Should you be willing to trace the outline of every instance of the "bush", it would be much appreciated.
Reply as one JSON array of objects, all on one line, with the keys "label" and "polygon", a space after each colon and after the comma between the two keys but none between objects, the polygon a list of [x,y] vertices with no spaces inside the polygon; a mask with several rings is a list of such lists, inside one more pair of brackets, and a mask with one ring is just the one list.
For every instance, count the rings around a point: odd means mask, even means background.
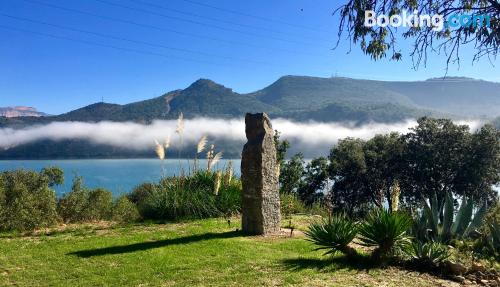
[{"label": "bush", "polygon": [[500,205],[498,202],[494,207],[490,208],[480,229],[480,238],[475,241],[474,247],[474,251],[478,253],[484,257],[490,257],[494,258],[498,261],[500,258]]},{"label": "bush", "polygon": [[235,179],[231,179],[223,183],[221,174],[216,172],[201,171],[200,169],[191,175],[174,177],[163,178],[158,184],[145,184],[138,187],[130,194],[127,197],[137,205],[141,217],[145,219],[166,220],[177,220],[181,218],[204,218],[220,216],[229,216],[240,211],[241,203],[241,182]]},{"label": "bush", "polygon": [[295,195],[291,193],[280,193],[280,205],[281,213],[285,216],[289,216],[293,214],[304,213],[305,213],[306,209],[304,203]]},{"label": "bush", "polygon": [[169,220],[176,220],[182,218],[200,218],[213,217],[219,215],[214,198],[216,197],[205,191],[197,189],[185,189],[179,178],[171,178],[167,180],[165,178],[160,184],[156,186],[152,194],[146,199],[140,208],[141,215],[146,219]]},{"label": "bush", "polygon": [[412,224],[412,220],[410,216],[400,212],[391,212],[384,209],[378,209],[371,212],[366,219],[361,225],[359,231],[361,243],[366,246],[376,247],[372,255],[375,260],[379,261],[389,256],[400,253],[410,244],[410,237],[407,232],[410,228]]},{"label": "bush", "polygon": [[140,216],[136,205],[130,201],[127,197],[122,196],[117,199],[113,205],[112,220],[123,223],[129,223],[137,221],[140,219]]},{"label": "bush", "polygon": [[101,188],[89,191],[88,200],[88,216],[89,220],[107,220],[111,219],[112,215],[113,201],[112,194],[111,192]]},{"label": "bush", "polygon": [[450,254],[447,246],[441,244],[436,242],[423,242],[415,239],[412,243],[410,248],[408,248],[406,253],[411,257],[413,262],[426,267],[434,267],[445,260],[450,257]]},{"label": "bush", "polygon": [[57,222],[56,201],[55,192],[49,188],[49,183],[51,183],[51,179],[43,173],[37,173],[32,171],[22,170],[3,172],[0,176],[0,230],[12,230],[23,231],[52,226]]},{"label": "bush", "polygon": [[74,223],[101,220],[106,220],[111,218],[112,198],[112,193],[106,190],[102,189],[89,190],[83,186],[83,182],[81,177],[76,177],[73,182],[72,189],[71,191],[63,195],[63,197],[59,199],[58,206],[58,213],[65,223]]},{"label": "bush", "polygon": [[216,206],[218,210],[221,214],[225,216],[229,216],[234,215],[240,213],[241,209],[241,205],[242,189],[241,181],[236,179],[232,179],[229,183],[224,184],[216,197]]},{"label": "bush", "polygon": [[357,254],[355,249],[347,245],[356,237],[358,230],[358,225],[344,215],[334,215],[323,221],[318,223],[314,223],[310,225],[308,230],[305,233],[309,241],[310,241],[319,246],[314,250],[327,250],[325,255],[340,252],[348,256],[353,256]]},{"label": "bush", "polygon": [[127,198],[133,203],[137,205],[141,205],[144,201],[147,198],[153,193],[155,186],[154,184],[150,183],[144,183],[140,185],[134,188],[134,189],[131,193],[127,194]]}]

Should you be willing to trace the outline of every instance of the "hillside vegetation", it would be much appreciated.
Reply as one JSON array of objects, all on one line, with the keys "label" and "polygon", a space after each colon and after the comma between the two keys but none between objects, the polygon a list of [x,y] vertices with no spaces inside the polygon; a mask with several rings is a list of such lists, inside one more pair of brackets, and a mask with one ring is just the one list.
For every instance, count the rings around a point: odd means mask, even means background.
[{"label": "hillside vegetation", "polygon": [[175,119],[181,111],[188,118],[200,116],[230,118],[241,117],[247,112],[265,112],[274,117],[290,118],[299,120],[338,121],[349,121],[364,122],[368,121],[391,122],[428,115],[441,116],[484,116],[491,117],[500,116],[500,83],[496,83],[463,78],[451,78],[412,82],[390,82],[354,79],[338,77],[328,78],[297,76],[284,76],[267,87],[249,94],[239,94],[224,86],[207,79],[200,79],[185,89],[173,91],[152,99],[123,105],[103,103],[96,103],[61,115],[40,118],[32,117],[1,119],[0,126],[18,127],[36,123],[44,123],[54,121],[87,121],[94,122],[106,120],[119,121],[149,122],[154,119]]}]

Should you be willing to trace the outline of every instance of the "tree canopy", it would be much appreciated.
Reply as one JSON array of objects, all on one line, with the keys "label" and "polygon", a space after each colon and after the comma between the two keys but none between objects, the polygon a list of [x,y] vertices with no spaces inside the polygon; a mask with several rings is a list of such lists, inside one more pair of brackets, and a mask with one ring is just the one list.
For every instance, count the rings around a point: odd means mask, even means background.
[{"label": "tree canopy", "polygon": [[[369,55],[376,60],[389,56],[392,60],[399,60],[403,57],[397,40],[402,39],[413,39],[413,47],[409,55],[412,59],[414,68],[426,63],[429,52],[444,54],[446,58],[447,68],[450,63],[460,62],[460,51],[461,47],[468,44],[473,45],[475,52],[473,60],[476,61],[485,56],[492,60],[499,53],[500,33],[500,2],[496,0],[402,0],[351,0],[337,9],[334,14],[340,14],[340,21],[338,33],[339,40],[345,35],[353,44],[359,44],[363,52]],[[398,15],[404,11],[411,13],[416,11],[418,15],[441,15],[445,21],[455,15],[469,15],[471,19],[483,19],[479,16],[489,16],[489,25],[476,25],[475,20],[469,22],[465,25],[444,25],[443,29],[436,29],[431,25],[423,25],[416,27],[410,27],[401,33],[398,29],[389,25],[383,27],[379,26],[368,27],[364,25],[366,10],[371,10],[378,14],[384,14],[389,16]]]}]

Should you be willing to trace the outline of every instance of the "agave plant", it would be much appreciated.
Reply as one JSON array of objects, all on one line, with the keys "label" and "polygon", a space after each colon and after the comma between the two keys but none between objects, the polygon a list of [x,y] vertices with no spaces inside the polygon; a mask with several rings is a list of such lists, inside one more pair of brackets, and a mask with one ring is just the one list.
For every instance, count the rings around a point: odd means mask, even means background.
[{"label": "agave plant", "polygon": [[358,230],[358,224],[348,218],[344,215],[335,215],[321,221],[311,224],[305,233],[309,241],[313,242],[314,244],[318,246],[315,250],[326,250],[324,255],[333,254],[340,252],[348,256],[352,256],[356,255],[356,250],[348,245],[356,237]]},{"label": "agave plant", "polygon": [[474,202],[470,199],[464,198],[457,212],[456,216],[454,216],[454,209],[453,196],[447,192],[443,206],[439,207],[437,198],[435,194],[430,200],[430,206],[425,200],[423,210],[420,216],[415,222],[413,229],[414,234],[420,241],[434,241],[443,243],[447,243],[452,239],[462,239],[467,237],[474,231],[478,229],[481,225],[487,210],[486,204],[482,205],[474,215]]},{"label": "agave plant", "polygon": [[491,221],[486,224],[487,230],[483,235],[480,244],[480,252],[484,254],[490,255],[497,259],[500,259],[500,223],[496,220]]},{"label": "agave plant", "polygon": [[399,253],[405,249],[411,242],[411,238],[408,233],[408,231],[411,227],[412,223],[411,217],[402,212],[393,212],[383,209],[378,209],[371,212],[366,219],[361,225],[359,231],[361,244],[365,246],[376,247],[372,255],[377,261],[391,255]]},{"label": "agave plant", "polygon": [[444,245],[436,242],[423,242],[415,239],[411,245],[411,248],[407,249],[407,254],[411,256],[415,262],[425,265],[435,266],[440,263],[447,259],[450,255],[448,248]]}]

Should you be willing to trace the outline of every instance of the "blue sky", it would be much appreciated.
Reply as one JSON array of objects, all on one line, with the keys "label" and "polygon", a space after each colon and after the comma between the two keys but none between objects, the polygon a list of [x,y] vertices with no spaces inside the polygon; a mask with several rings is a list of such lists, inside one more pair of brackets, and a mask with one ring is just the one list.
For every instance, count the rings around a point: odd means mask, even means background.
[{"label": "blue sky", "polygon": [[[73,0],[2,0],[0,6],[0,106],[28,105],[48,113],[57,114],[100,101],[103,96],[106,102],[122,104],[155,97],[174,89],[184,88],[199,78],[208,78],[242,93],[254,91],[270,84],[282,75],[303,75],[327,77],[334,75],[383,80],[421,80],[444,75],[445,56],[431,56],[426,67],[414,71],[406,52],[411,42],[401,42],[404,58],[401,62],[383,60],[376,62],[361,53],[356,45],[349,54],[349,43],[343,40],[336,50],[330,49],[335,45],[338,19],[331,14],[343,2],[322,0],[260,0],[246,1],[224,0]],[[451,66],[448,74],[464,76],[500,82],[500,73],[486,60],[473,65],[471,61],[473,49],[467,46],[463,51],[461,67]]]}]

